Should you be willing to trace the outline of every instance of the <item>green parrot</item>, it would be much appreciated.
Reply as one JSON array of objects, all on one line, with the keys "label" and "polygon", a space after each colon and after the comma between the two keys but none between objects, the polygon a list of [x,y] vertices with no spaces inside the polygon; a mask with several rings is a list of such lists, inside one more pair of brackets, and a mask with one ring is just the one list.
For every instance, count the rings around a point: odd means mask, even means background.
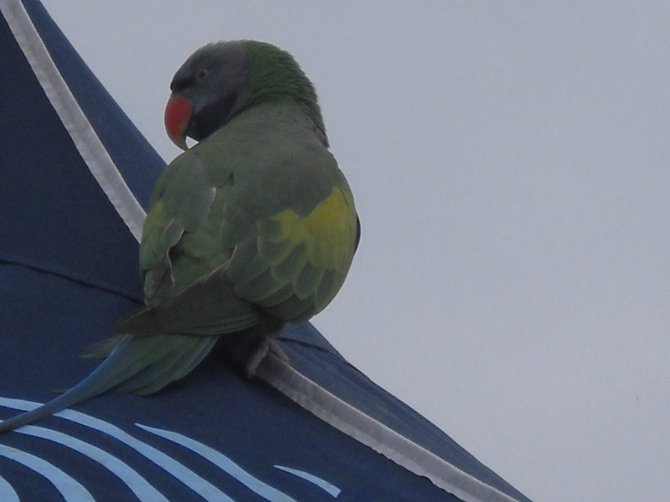
[{"label": "green parrot", "polygon": [[[358,244],[360,227],[350,187],[331,153],[314,87],[290,54],[270,44],[247,40],[211,43],[193,53],[175,74],[170,86],[172,92],[164,113],[167,135],[185,151],[166,167],[154,188],[140,246],[139,263],[144,286],[145,306],[121,320],[115,328],[119,335],[92,348],[93,356],[107,357],[86,379],[45,405],[0,423],[0,431],[8,431],[110,390],[150,394],[187,375],[206,356],[218,341],[250,377],[269,351],[286,358],[273,341],[288,322],[306,321],[328,305],[344,282]],[[186,137],[199,142],[188,150]]]}]

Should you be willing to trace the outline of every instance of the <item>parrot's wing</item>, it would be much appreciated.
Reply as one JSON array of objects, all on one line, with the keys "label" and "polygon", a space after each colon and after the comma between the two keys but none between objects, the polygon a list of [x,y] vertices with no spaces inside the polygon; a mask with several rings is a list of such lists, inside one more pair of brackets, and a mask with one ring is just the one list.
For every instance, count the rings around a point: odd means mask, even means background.
[{"label": "parrot's wing", "polygon": [[[207,177],[207,167],[199,156],[184,154],[171,163],[160,178],[154,190],[150,209],[145,220],[139,255],[139,264],[144,284],[145,302],[150,307],[172,303],[174,297],[197,281],[207,276],[229,259],[232,251],[232,247],[223,245],[216,225],[222,205],[226,203],[229,186],[224,182],[221,187]],[[223,180],[228,181],[230,173],[226,172]]]},{"label": "parrot's wing", "polygon": [[326,195],[303,214],[290,206],[256,222],[255,233],[237,246],[226,269],[226,275],[234,285],[234,292],[239,297],[261,307],[272,315],[287,321],[296,321],[306,319],[321,311],[333,298],[342,285],[352,260],[356,245],[358,225],[352,196],[346,184],[334,184]]},{"label": "parrot's wing", "polygon": [[224,264],[205,276],[200,278],[173,297],[168,304],[142,308],[121,319],[115,326],[117,333],[131,333],[140,335],[181,334],[212,336],[238,332],[257,325],[266,317],[262,310],[237,297],[233,290],[233,286],[224,276],[226,265]]},{"label": "parrot's wing", "polygon": [[354,199],[346,180],[326,145],[313,130],[313,123],[303,117],[302,110],[292,105],[273,103],[252,107],[209,138],[203,148],[196,147],[191,154],[206,157],[202,162],[213,169],[209,176],[219,186],[229,186],[227,203],[220,208],[223,212],[222,238],[233,250],[225,269],[225,276],[232,285],[235,296],[284,321],[298,321],[310,318],[329,303],[341,287],[354,255],[358,228]]},{"label": "parrot's wing", "polygon": [[140,250],[140,266],[144,282],[146,307],[117,322],[116,330],[121,333],[148,334],[181,334],[218,335],[235,332],[257,325],[264,316],[261,310],[236,295],[231,284],[223,275],[234,248],[223,236],[227,224],[221,220],[225,205],[229,203],[232,184],[230,173],[219,169],[221,176],[214,180],[206,174],[206,168],[199,155],[184,155],[171,164],[154,191],[154,200],[146,218]]}]

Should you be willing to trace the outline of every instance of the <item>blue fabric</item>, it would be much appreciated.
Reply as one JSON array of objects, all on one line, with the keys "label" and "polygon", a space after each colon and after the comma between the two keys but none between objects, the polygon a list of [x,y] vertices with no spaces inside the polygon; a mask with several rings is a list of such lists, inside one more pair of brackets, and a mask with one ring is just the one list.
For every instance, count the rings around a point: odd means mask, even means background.
[{"label": "blue fabric", "polygon": [[[137,244],[112,206],[104,196],[49,102],[3,19],[0,23],[0,37],[2,41],[2,81],[0,85],[0,101],[2,108],[0,115],[1,147],[0,158],[0,259],[62,274],[139,300],[141,290],[136,255]],[[115,104],[103,94],[97,105],[101,110],[110,110],[110,121],[114,118]],[[157,173],[147,170],[147,179],[155,179]],[[91,89],[101,88],[92,82]]]},{"label": "blue fabric", "polygon": [[[266,385],[246,379],[225,364],[219,354],[214,353],[188,377],[155,396],[143,397],[125,394],[109,394],[79,405],[76,409],[116,425],[134,436],[152,445],[193,469],[236,500],[255,500],[254,495],[231,476],[222,475],[221,470],[186,450],[139,428],[135,423],[179,432],[222,452],[260,479],[300,500],[334,500],[323,489],[273,467],[280,465],[307,471],[343,489],[338,500],[412,500],[415,493],[426,494],[421,500],[445,500],[445,494],[426,480],[411,474],[315,418]],[[63,389],[86,375],[93,363],[77,357],[80,350],[99,337],[111,335],[110,325],[134,304],[118,295],[51,274],[12,264],[5,264],[0,267],[0,312],[2,384],[0,394],[42,401],[52,398],[54,389]],[[69,472],[100,500],[127,500],[128,489],[106,470],[71,450],[17,432],[0,435],[0,443],[36,454]],[[87,428],[52,416],[35,425],[53,428],[100,447],[123,460],[138,471],[172,500],[198,500],[197,496],[174,478],[121,443]],[[54,500],[54,488],[30,471],[0,457],[0,476],[8,480],[26,500]],[[3,418],[13,414],[12,409],[0,408]]]},{"label": "blue fabric", "polygon": [[[170,500],[222,499],[223,494],[235,500],[276,499],[277,490],[298,500],[352,500],[457,500],[421,477],[416,476],[322,422],[261,381],[246,379],[214,351],[193,373],[153,397],[109,393],[74,408],[104,422],[82,425],[80,416],[50,417],[22,430],[0,435],[0,500],[7,500],[8,486],[23,500],[57,500],[63,496],[58,480],[69,475],[97,500],[155,500],[152,488]],[[96,362],[79,359],[79,354],[91,343],[113,335],[112,324],[142,301],[136,261],[138,245],[94,180],[49,103],[4,20],[0,18],[0,104],[0,404],[0,419],[13,415],[22,404],[12,399],[42,402],[52,399],[54,390],[67,388],[88,374]],[[289,327],[281,341],[298,370],[365,412],[489,484],[526,501],[522,495],[420,415],[384,391],[351,366],[309,323]],[[24,3],[64,77],[139,200],[144,204],[163,163],[81,61],[39,3],[31,0]],[[82,445],[66,438],[71,447],[34,436],[45,433],[44,426],[99,448],[89,455],[115,455],[120,471],[112,472],[99,461],[81,454]],[[160,452],[181,463],[190,472],[175,474],[173,465],[160,466]],[[31,464],[35,459],[51,463],[61,471],[48,471]],[[201,455],[187,448],[205,448]],[[202,455],[216,455],[212,462]]]},{"label": "blue fabric", "polygon": [[[164,166],[163,160],[141,135],[134,125],[122,111],[76,52],[62,33],[50,18],[39,2],[30,1],[25,3],[30,6],[29,13],[34,24],[51,49],[50,54],[99,136],[107,147],[112,158],[123,173],[124,178],[141,204],[146,208],[155,181]],[[169,83],[164,83],[162,88],[158,88],[157,92],[164,92],[167,100],[169,93]]]}]

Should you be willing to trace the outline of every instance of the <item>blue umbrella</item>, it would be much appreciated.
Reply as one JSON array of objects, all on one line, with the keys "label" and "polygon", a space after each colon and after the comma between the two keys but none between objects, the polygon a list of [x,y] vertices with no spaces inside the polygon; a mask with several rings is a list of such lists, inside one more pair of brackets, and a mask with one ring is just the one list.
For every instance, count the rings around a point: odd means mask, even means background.
[{"label": "blue umbrella", "polygon": [[[192,374],[150,398],[118,393],[104,395],[31,425],[0,435],[0,500],[123,500],[528,500],[432,424],[353,368],[309,323],[290,326],[280,339],[292,366],[271,360],[254,380],[247,380],[214,352]],[[112,335],[115,321],[142,302],[136,255],[148,195],[164,164],[92,74],[37,0],[2,0],[0,8],[0,210],[0,417],[7,417],[51,399],[54,391],[74,384],[89,373],[93,365],[77,355],[91,343]]]}]

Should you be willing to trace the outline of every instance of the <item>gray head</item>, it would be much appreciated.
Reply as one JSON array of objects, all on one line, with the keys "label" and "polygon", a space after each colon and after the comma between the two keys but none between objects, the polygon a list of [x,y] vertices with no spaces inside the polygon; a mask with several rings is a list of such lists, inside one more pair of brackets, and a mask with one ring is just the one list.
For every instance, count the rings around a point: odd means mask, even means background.
[{"label": "gray head", "polygon": [[184,136],[200,141],[224,125],[235,115],[250,107],[263,102],[289,100],[296,102],[315,123],[315,128],[326,145],[325,131],[313,86],[290,54],[269,43],[244,40],[212,43],[199,49],[189,57],[176,73],[170,85],[172,95],[166,108],[166,128],[171,139],[181,147],[185,147]]}]

